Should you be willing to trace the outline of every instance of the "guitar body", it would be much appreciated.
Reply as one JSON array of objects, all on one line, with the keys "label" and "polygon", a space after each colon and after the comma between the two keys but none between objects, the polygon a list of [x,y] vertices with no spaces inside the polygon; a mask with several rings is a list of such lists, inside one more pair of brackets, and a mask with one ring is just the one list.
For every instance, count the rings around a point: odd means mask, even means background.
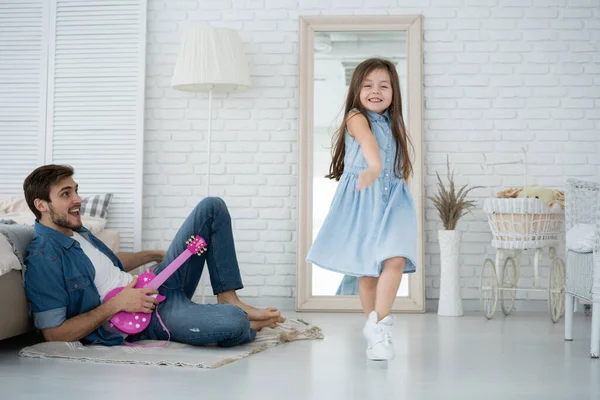
[{"label": "guitar body", "polygon": [[[150,270],[138,276],[136,284],[133,288],[147,288],[158,289],[178,268],[194,254],[199,255],[205,251],[207,245],[204,239],[199,236],[195,236],[188,241],[186,249],[160,273],[156,275]],[[152,313],[132,312],[121,311],[110,318],[111,328],[115,328],[126,334],[133,335],[142,332],[149,324],[152,317]],[[110,291],[102,301],[105,302],[119,294],[125,287],[119,287]],[[156,298],[160,303],[167,298],[157,293]]]},{"label": "guitar body", "polygon": [[[116,314],[110,319],[111,327],[115,327],[121,332],[132,335],[139,333],[146,329],[150,322],[152,315],[153,314],[140,312],[136,313],[121,311]],[[143,288],[156,277],[150,270],[149,271],[138,276],[135,288]],[[123,289],[125,287],[120,287],[112,290],[105,296],[104,301],[105,302],[119,294]],[[156,298],[159,302],[164,301],[166,297],[159,294]]]}]

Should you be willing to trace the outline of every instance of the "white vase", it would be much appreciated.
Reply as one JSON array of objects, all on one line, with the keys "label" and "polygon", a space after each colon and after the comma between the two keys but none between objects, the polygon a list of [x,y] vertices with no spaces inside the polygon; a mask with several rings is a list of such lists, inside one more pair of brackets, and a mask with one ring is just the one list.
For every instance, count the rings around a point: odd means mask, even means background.
[{"label": "white vase", "polygon": [[443,316],[463,316],[463,309],[460,288],[460,266],[459,261],[462,232],[454,230],[439,230],[438,235],[441,258],[441,270],[440,293],[438,308],[438,315]]}]

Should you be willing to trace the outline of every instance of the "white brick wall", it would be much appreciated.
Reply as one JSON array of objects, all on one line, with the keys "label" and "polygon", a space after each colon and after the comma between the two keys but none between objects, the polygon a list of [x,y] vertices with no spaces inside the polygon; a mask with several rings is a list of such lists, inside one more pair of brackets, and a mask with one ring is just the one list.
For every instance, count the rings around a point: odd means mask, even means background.
[{"label": "white brick wall", "polygon": [[[449,153],[460,183],[495,186],[475,193],[479,200],[506,186],[522,184],[519,166],[497,167],[492,178],[484,176],[479,167],[481,151],[497,159],[513,157],[522,146],[530,152],[530,182],[561,188],[567,176],[600,180],[600,0],[252,0],[149,0],[144,201],[144,248],[165,248],[188,212],[204,196],[207,95],[174,91],[169,85],[181,33],[191,23],[200,22],[237,29],[245,43],[252,77],[252,89],[233,94],[217,94],[214,100],[211,194],[224,197],[231,209],[241,269],[247,286],[241,294],[290,305],[295,291],[296,166],[298,15],[319,14],[424,14],[424,117],[426,194],[433,194],[436,170],[444,171],[445,155]],[[478,299],[478,273],[485,257],[493,255],[488,226],[481,211],[476,211],[458,226],[464,232],[461,273],[464,299]],[[436,211],[426,201],[426,297],[438,298],[440,261],[436,232],[440,225]],[[524,274],[532,285],[531,257],[524,259]]]}]

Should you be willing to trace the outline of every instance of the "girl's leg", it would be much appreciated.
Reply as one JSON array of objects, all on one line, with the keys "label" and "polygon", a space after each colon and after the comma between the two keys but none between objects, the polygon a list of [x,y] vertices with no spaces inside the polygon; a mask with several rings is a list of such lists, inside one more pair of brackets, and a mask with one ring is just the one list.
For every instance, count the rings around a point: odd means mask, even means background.
[{"label": "girl's leg", "polygon": [[368,315],[367,321],[363,329],[363,333],[367,341],[367,346],[366,355],[368,359],[375,360],[390,360],[394,358],[391,329],[393,323],[393,319],[389,314],[397,294],[404,269],[405,259],[400,257],[396,257],[385,260],[383,270],[376,282],[375,294],[374,299],[375,303],[370,309],[375,311]]},{"label": "girl's leg", "polygon": [[362,307],[365,314],[368,317],[371,312],[375,309],[376,299],[376,293],[378,278],[374,277],[362,276],[359,280],[359,295]]},{"label": "girl's leg", "polygon": [[403,274],[406,259],[402,257],[396,257],[385,260],[384,267],[377,284],[374,309],[377,313],[378,319],[380,321],[388,315],[396,298]]}]

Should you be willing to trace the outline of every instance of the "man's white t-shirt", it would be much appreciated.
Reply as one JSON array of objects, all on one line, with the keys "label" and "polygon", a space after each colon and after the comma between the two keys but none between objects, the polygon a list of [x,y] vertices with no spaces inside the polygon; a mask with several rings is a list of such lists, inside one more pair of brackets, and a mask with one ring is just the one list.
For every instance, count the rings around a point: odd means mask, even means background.
[{"label": "man's white t-shirt", "polygon": [[94,280],[94,284],[99,292],[101,301],[103,301],[104,297],[113,289],[119,287],[123,287],[129,284],[133,279],[132,275],[123,271],[112,263],[112,261],[104,254],[77,232],[73,231],[73,239],[79,242],[80,246],[95,268],[96,272]]}]

